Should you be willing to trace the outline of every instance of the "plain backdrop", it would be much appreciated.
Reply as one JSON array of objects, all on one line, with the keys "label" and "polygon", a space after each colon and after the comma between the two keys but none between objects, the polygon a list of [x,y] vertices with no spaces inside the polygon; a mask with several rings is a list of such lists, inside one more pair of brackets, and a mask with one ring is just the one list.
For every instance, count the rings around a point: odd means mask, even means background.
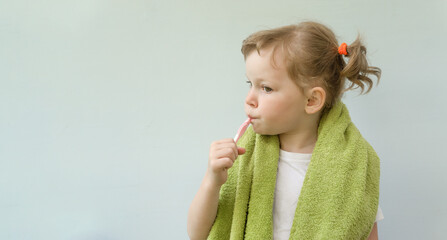
[{"label": "plain backdrop", "polygon": [[366,95],[361,95],[359,90],[348,92],[343,99],[348,107],[353,122],[381,158],[380,204],[385,218],[378,225],[380,239],[445,239],[447,220],[447,198],[446,109],[447,0],[408,1],[404,0],[358,1],[325,0],[247,1],[173,1],[137,0],[121,1],[87,0],[71,1],[49,0],[44,1],[0,0],[0,240],[97,240],[187,239],[186,224],[188,208],[199,187],[207,167],[209,148],[212,141],[234,137],[238,127],[245,119],[243,104],[248,88],[243,57],[240,51],[242,40],[255,31],[311,20],[317,21],[331,27],[340,42],[352,43],[359,32],[363,36],[370,64],[382,68],[382,80]]}]

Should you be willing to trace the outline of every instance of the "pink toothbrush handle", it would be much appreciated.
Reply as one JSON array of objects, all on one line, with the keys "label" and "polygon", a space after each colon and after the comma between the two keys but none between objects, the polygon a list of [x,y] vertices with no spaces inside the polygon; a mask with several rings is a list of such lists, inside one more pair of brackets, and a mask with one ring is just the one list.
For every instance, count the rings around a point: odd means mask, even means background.
[{"label": "pink toothbrush handle", "polygon": [[244,133],[249,125],[251,121],[251,120],[249,117],[240,127],[235,137],[234,136],[234,140],[237,144],[237,142]]}]

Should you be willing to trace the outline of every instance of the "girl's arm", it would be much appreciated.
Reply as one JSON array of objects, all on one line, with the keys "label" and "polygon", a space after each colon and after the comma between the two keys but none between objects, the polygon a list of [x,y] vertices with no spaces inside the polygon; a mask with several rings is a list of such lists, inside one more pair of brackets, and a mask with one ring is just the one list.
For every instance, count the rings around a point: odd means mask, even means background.
[{"label": "girl's arm", "polygon": [[187,219],[187,231],[190,238],[192,240],[206,239],[211,229],[217,214],[220,188],[227,181],[228,175],[227,170],[232,167],[235,160],[240,154],[244,154],[246,150],[243,148],[237,147],[236,142],[232,139],[223,139],[223,140],[212,142],[210,149],[209,162],[207,171],[198,192],[194,198],[190,206]]},{"label": "girl's arm", "polygon": [[213,224],[217,213],[218,204],[220,187],[211,185],[209,180],[208,182],[206,177],[205,177],[200,187],[198,192],[192,202],[189,209],[187,223],[187,231],[189,236],[191,240],[199,240],[206,239]]},{"label": "girl's arm", "polygon": [[377,223],[376,221],[371,232],[368,238],[368,240],[378,240],[378,230]]}]

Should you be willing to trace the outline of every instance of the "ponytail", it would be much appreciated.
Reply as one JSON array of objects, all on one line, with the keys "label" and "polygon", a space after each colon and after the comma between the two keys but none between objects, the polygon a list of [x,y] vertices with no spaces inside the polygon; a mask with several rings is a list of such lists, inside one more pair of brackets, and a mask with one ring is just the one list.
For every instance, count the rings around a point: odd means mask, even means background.
[{"label": "ponytail", "polygon": [[[347,46],[347,53],[346,57],[350,59],[349,60],[340,73],[340,77],[345,77],[351,82],[349,87],[342,92],[348,91],[352,89],[357,89],[359,86],[362,90],[361,93],[363,93],[365,86],[365,84],[369,86],[365,94],[369,92],[373,85],[373,80],[367,76],[371,74],[376,76],[378,82],[380,81],[381,73],[381,69],[377,67],[369,66],[366,57],[366,48],[361,42],[359,35],[357,38],[351,45]],[[353,88],[355,84],[357,87]]]}]

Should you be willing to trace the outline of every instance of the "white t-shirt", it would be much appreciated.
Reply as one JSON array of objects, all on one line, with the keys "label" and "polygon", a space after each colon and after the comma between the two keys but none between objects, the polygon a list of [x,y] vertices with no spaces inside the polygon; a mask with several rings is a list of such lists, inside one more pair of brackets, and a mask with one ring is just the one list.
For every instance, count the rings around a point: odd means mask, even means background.
[{"label": "white t-shirt", "polygon": [[[307,169],[311,159],[312,153],[308,154],[288,152],[280,149],[277,177],[274,197],[273,214],[273,240],[289,240],[290,232],[292,226],[299,195],[302,187]],[[376,222],[384,219],[380,206],[379,205],[376,217]]]}]

